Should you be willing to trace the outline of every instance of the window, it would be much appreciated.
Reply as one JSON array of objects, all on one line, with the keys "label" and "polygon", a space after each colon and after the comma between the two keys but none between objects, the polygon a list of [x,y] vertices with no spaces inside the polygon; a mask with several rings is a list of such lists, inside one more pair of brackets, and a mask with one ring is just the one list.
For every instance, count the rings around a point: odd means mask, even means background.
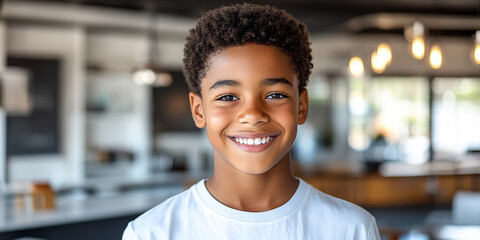
[{"label": "window", "polygon": [[375,77],[370,79],[351,79],[350,86],[349,107],[351,120],[350,125],[349,144],[353,149],[366,152],[366,160],[374,160],[378,161],[389,160],[398,160],[410,163],[422,163],[427,161],[429,157],[429,112],[428,79],[420,77]]},{"label": "window", "polygon": [[432,116],[432,139],[435,159],[446,159],[451,160],[456,157],[465,153],[466,151],[480,148],[480,78],[434,78],[432,84],[433,97]]}]

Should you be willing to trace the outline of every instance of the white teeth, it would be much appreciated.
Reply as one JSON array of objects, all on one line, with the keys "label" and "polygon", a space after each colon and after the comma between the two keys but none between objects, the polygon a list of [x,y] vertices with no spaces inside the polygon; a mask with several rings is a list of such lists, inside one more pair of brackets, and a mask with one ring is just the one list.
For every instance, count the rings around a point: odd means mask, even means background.
[{"label": "white teeth", "polygon": [[263,138],[235,138],[235,141],[241,144],[252,145],[259,145],[267,143],[273,138],[269,137],[265,137]]}]

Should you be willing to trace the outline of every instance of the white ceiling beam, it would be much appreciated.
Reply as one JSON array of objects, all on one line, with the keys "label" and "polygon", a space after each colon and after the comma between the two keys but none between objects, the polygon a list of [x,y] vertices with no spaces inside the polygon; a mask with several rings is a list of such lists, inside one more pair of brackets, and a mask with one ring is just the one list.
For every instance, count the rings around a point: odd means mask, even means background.
[{"label": "white ceiling beam", "polygon": [[477,30],[480,25],[480,18],[477,16],[459,16],[439,15],[417,14],[389,13],[377,13],[375,14],[371,14],[358,17],[352,19],[343,24],[342,29],[348,32],[359,32],[363,30],[375,28],[385,30],[401,29],[408,25],[412,25],[414,21],[419,21],[423,23],[427,29],[444,30]]},{"label": "white ceiling beam", "polygon": [[[148,30],[150,25],[149,20],[149,15],[145,12],[139,12],[99,7],[85,6],[76,4],[15,0],[5,0],[1,14],[2,18],[8,20],[17,20],[41,22],[48,22],[68,24],[74,24],[89,27],[123,28],[135,30]],[[181,33],[186,35],[190,29],[194,26],[196,20],[173,16],[162,15],[155,17],[154,28],[162,32]]]}]

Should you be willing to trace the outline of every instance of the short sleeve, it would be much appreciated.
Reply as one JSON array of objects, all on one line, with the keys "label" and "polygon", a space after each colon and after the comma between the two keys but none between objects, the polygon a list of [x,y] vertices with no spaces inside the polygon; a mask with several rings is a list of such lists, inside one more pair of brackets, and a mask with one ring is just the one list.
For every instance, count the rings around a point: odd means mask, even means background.
[{"label": "short sleeve", "polygon": [[375,219],[373,218],[371,222],[367,225],[369,225],[368,234],[368,240],[381,240],[379,232]]},{"label": "short sleeve", "polygon": [[123,233],[122,240],[139,240],[139,239],[134,230],[132,226],[132,222],[130,222],[127,226]]}]

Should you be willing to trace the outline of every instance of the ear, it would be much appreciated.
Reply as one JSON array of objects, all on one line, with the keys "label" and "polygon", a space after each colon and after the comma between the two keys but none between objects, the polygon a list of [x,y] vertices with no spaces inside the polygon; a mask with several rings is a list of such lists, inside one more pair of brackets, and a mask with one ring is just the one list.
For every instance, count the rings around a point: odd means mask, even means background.
[{"label": "ear", "polygon": [[300,92],[299,97],[298,115],[298,119],[297,120],[299,125],[301,125],[305,123],[308,115],[309,107],[309,102],[308,91],[305,89]]},{"label": "ear", "polygon": [[202,99],[201,98],[198,94],[191,92],[189,94],[190,105],[192,116],[196,126],[199,128],[204,128],[205,126],[205,117],[203,109]]}]

